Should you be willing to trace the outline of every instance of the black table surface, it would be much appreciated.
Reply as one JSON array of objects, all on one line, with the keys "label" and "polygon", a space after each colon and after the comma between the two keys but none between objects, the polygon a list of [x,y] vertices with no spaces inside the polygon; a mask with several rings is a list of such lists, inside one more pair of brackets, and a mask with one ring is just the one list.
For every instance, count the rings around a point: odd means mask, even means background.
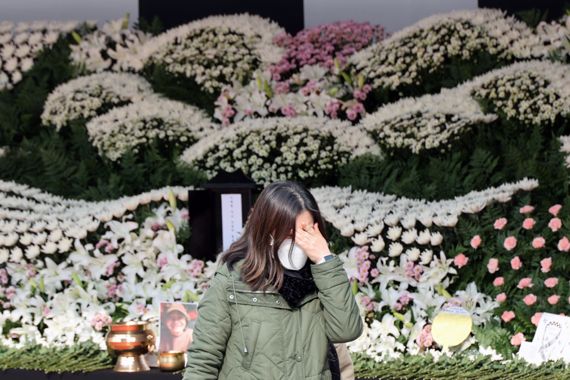
[{"label": "black table surface", "polygon": [[40,371],[18,370],[10,370],[0,371],[0,379],[5,380],[105,380],[109,379],[124,380],[178,380],[182,379],[182,372],[175,373],[163,372],[156,368],[152,368],[150,371],[134,373],[123,373],[115,372],[111,369],[91,372],[87,373],[51,373],[47,374]]},{"label": "black table surface", "polygon": [[154,368],[149,371],[133,373],[123,373],[115,372],[111,369],[84,373],[51,373],[47,374],[40,371],[16,370],[10,370],[0,371],[0,379],[5,380],[104,380],[108,379],[127,380],[178,380],[182,379],[182,372],[176,373],[163,372],[158,369]]}]

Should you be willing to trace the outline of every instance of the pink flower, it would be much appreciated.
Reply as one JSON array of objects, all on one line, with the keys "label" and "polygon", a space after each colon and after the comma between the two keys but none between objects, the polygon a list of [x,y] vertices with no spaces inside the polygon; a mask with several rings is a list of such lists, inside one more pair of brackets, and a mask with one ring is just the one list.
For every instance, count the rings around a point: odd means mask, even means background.
[{"label": "pink flower", "polygon": [[534,226],[536,222],[533,218],[525,218],[523,222],[522,227],[527,230],[531,230]]},{"label": "pink flower", "polygon": [[547,300],[549,304],[553,305],[557,304],[560,298],[560,296],[558,295],[553,295],[549,297],[548,298]]},{"label": "pink flower", "polygon": [[534,207],[530,205],[526,205],[522,207],[521,207],[519,211],[521,214],[525,214],[530,213],[533,211],[534,211]]},{"label": "pink flower", "polygon": [[512,259],[511,260],[511,265],[512,269],[517,270],[518,270],[522,267],[522,263],[519,257],[517,256],[516,256]]},{"label": "pink flower", "polygon": [[543,248],[546,243],[546,240],[541,236],[539,236],[532,239],[532,248],[538,249]]},{"label": "pink flower", "polygon": [[500,303],[504,302],[507,298],[506,294],[504,292],[499,294],[496,297],[496,301]]},{"label": "pink flower", "polygon": [[370,272],[371,277],[375,278],[378,277],[379,273],[379,270],[375,268],[373,268]]},{"label": "pink flower", "polygon": [[517,243],[517,239],[513,236],[508,236],[504,241],[504,248],[509,251],[513,250],[516,247]]},{"label": "pink flower", "polygon": [[476,235],[471,239],[470,244],[472,248],[477,249],[480,245],[482,241],[480,235]]},{"label": "pink flower", "polygon": [[552,206],[548,209],[549,213],[553,215],[553,216],[557,216],[559,212],[562,207],[560,204],[556,204]]},{"label": "pink flower", "polygon": [[514,319],[516,315],[515,314],[513,311],[504,311],[501,316],[501,318],[504,322],[508,323],[509,322],[513,319]]},{"label": "pink flower", "polygon": [[532,279],[527,277],[520,280],[517,286],[520,289],[528,288],[533,286],[532,281]]},{"label": "pink flower", "polygon": [[528,306],[530,306],[536,303],[537,299],[537,297],[533,294],[528,294],[523,298],[523,302]]},{"label": "pink flower", "polygon": [[561,239],[560,239],[557,246],[560,251],[567,252],[570,250],[570,243],[569,239],[565,236]]},{"label": "pink flower", "polygon": [[558,278],[554,277],[553,277],[546,279],[544,282],[545,286],[549,288],[553,288],[553,287],[557,286],[558,282],[559,282]]},{"label": "pink flower", "polygon": [[498,219],[494,222],[494,228],[498,230],[502,230],[506,225],[507,223],[507,219],[503,217]]},{"label": "pink flower", "polygon": [[462,253],[458,254],[460,255],[455,256],[454,260],[454,264],[459,268],[463,267],[464,266],[468,263],[469,259],[469,258]]},{"label": "pink flower", "polygon": [[531,318],[531,322],[536,326],[538,326],[540,320],[542,316],[542,313],[540,312],[536,312]]},{"label": "pink flower", "polygon": [[523,343],[521,342],[527,341],[522,333],[518,333],[511,337],[511,344],[514,346],[519,346]]},{"label": "pink flower", "polygon": [[532,243],[532,247],[536,249],[539,249],[544,247],[546,242],[544,238],[542,237],[537,237],[533,239]]},{"label": "pink flower", "polygon": [[494,258],[491,258],[488,263],[487,266],[489,273],[495,273],[499,268],[499,263],[498,259]]},{"label": "pink flower", "polygon": [[540,261],[541,269],[541,270],[543,273],[547,273],[550,271],[552,264],[552,260],[551,256]]},{"label": "pink flower", "polygon": [[554,232],[558,231],[562,226],[562,222],[559,218],[555,217],[550,220],[548,224],[548,227]]},{"label": "pink flower", "polygon": [[502,277],[498,277],[494,279],[493,284],[496,288],[497,287],[504,285],[504,278]]}]

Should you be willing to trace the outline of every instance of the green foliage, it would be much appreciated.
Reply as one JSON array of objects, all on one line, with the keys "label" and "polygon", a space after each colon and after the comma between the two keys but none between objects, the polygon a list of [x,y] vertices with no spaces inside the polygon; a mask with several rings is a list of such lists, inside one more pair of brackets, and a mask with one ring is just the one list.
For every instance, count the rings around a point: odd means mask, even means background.
[{"label": "green foliage", "polygon": [[511,332],[501,326],[497,320],[491,320],[483,326],[473,326],[473,333],[480,347],[492,348],[499,354],[506,358],[510,359],[517,349],[510,344]]},{"label": "green foliage", "polygon": [[[562,201],[568,192],[568,171],[564,165],[564,155],[560,151],[560,143],[553,129],[536,126],[520,126],[501,119],[495,123],[478,127],[455,144],[452,151],[440,153],[423,151],[420,155],[409,152],[394,152],[383,158],[367,155],[356,158],[340,169],[339,185],[372,191],[389,193],[412,198],[422,198],[430,200],[447,199],[462,195],[474,190],[482,190],[492,186],[499,186],[504,183],[517,181],[526,177],[538,179],[540,186],[535,195],[535,202],[539,205]],[[555,129],[559,134],[568,131],[570,123],[563,119]]]},{"label": "green foliage", "polygon": [[70,52],[69,45],[71,37],[62,37],[49,49],[44,50],[37,58],[31,69],[23,75],[23,79],[12,90],[0,92],[0,146],[8,145],[14,146],[20,143],[24,138],[37,135],[41,129],[41,122],[40,118],[46,98],[56,86],[69,80],[74,76],[74,70],[70,63],[69,56]]},{"label": "green foliage", "polygon": [[353,354],[356,376],[360,379],[408,380],[455,380],[459,379],[465,380],[539,379],[558,380],[567,379],[570,375],[570,370],[561,362],[549,362],[539,367],[535,367],[518,360],[508,362],[494,361],[475,353],[472,360],[463,355],[450,357],[442,356],[438,361],[434,361],[430,356],[407,356],[397,360],[381,362],[375,362],[362,354]]},{"label": "green foliage", "polygon": [[30,185],[60,196],[90,200],[112,199],[128,195],[132,195],[169,185],[192,186],[204,182],[206,175],[198,171],[177,166],[176,159],[181,153],[180,148],[174,147],[167,151],[161,151],[157,144],[152,144],[138,154],[128,153],[117,163],[102,158],[90,143],[82,122],[75,122],[69,127],[57,132],[52,128],[43,127],[35,137],[24,139],[17,148],[9,151],[4,157],[0,158],[0,178]]},{"label": "green foliage", "polygon": [[155,16],[149,21],[142,17],[139,17],[139,21],[134,24],[134,28],[150,34],[155,36],[165,31],[165,28],[162,21],[156,16]]},{"label": "green foliage", "polygon": [[417,97],[428,94],[433,94],[438,93],[441,89],[454,87],[466,81],[489,71],[509,64],[510,62],[501,60],[485,51],[478,51],[471,59],[467,60],[456,58],[449,58],[435,71],[418,73],[418,79],[413,84],[401,85],[395,90],[387,88],[379,88],[372,91],[367,98],[364,104],[367,112],[373,112],[382,105],[387,103],[394,102],[405,97]]},{"label": "green foliage", "polygon": [[164,95],[169,98],[197,106],[205,111],[211,116],[214,114],[214,103],[217,97],[217,94],[210,94],[202,90],[200,86],[193,80],[180,75],[171,74],[160,65],[153,65],[145,67],[143,74],[152,85],[155,91]]},{"label": "green foliage", "polygon": [[531,8],[533,9],[522,10],[515,13],[515,16],[525,23],[531,28],[536,28],[540,22],[548,20],[548,16],[549,10],[547,9],[543,9]]},{"label": "green foliage", "polygon": [[54,372],[58,373],[65,372],[89,372],[103,369],[110,368],[112,364],[112,360],[106,351],[102,351],[99,347],[91,343],[83,343],[67,348],[48,348],[40,346],[29,346],[20,349],[10,348],[0,346],[0,370],[17,369],[36,370],[48,373]]}]

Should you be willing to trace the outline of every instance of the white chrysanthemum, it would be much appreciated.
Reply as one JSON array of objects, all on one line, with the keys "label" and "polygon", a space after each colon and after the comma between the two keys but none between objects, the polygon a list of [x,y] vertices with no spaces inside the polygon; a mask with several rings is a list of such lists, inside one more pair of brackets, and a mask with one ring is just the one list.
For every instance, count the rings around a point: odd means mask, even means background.
[{"label": "white chrysanthemum", "polygon": [[[494,202],[499,202],[505,197],[510,197],[519,191],[530,191],[538,186],[538,181],[525,179],[515,183],[508,183],[501,186],[480,191],[476,191],[448,200],[430,201],[399,198],[392,195],[357,190],[353,190],[349,187],[321,187],[310,190],[318,203],[324,219],[342,232],[342,236],[351,237],[366,230],[366,237],[373,252],[383,251],[385,243],[382,235],[383,229],[376,229],[377,234],[371,233],[378,222],[389,217],[394,224],[388,231],[386,238],[395,237],[398,230],[401,234],[402,243],[414,246],[418,244],[423,250],[429,246],[440,246],[443,242],[443,234],[426,228],[422,230],[418,229],[402,231],[400,225],[402,220],[408,218],[420,221],[424,226],[431,225],[432,220],[437,220],[441,222],[438,228],[449,228],[455,225],[459,216],[465,213],[475,205],[483,204],[488,205]],[[420,253],[409,251],[405,253],[414,256]],[[354,228],[359,225],[359,229]]]},{"label": "white chrysanthemum", "polygon": [[537,61],[519,63],[500,69],[492,71],[462,86],[472,91],[474,97],[483,99],[492,105],[491,111],[499,113],[509,119],[513,119],[523,124],[546,125],[553,123],[559,117],[567,117],[570,113],[570,67],[565,64]]},{"label": "white chrysanthemum", "polygon": [[417,98],[408,98],[383,106],[375,112],[368,115],[362,120],[360,125],[368,131],[378,143],[390,149],[407,149],[415,153],[425,150],[449,148],[454,139],[459,138],[472,127],[489,123],[495,120],[497,116],[484,114],[477,102],[470,97],[468,90],[460,87],[450,90],[444,90],[438,95],[427,95]]},{"label": "white chrysanthemum", "polygon": [[176,144],[183,146],[189,146],[201,138],[214,131],[214,127],[206,113],[195,106],[187,105],[183,103],[160,98],[153,98],[126,106],[114,109],[107,113],[90,120],[87,124],[87,130],[91,141],[101,154],[112,160],[118,160],[121,156],[130,151],[138,152],[139,147],[158,140],[163,143]]},{"label": "white chrysanthemum", "polygon": [[39,22],[32,23],[24,22],[18,23],[2,22],[0,29],[0,91],[6,89],[10,89],[23,78],[23,74],[32,68],[34,61],[42,51],[52,46],[57,40],[61,34],[64,34],[76,28],[77,22],[68,22],[64,23],[56,22]]},{"label": "white chrysanthemum", "polygon": [[257,119],[234,124],[204,138],[186,150],[181,157],[183,163],[203,169],[211,176],[221,169],[228,171],[242,170],[256,181],[264,183],[290,178],[305,179],[331,174],[351,158],[365,153],[380,154],[380,150],[366,134],[346,122],[314,117],[300,117],[298,118],[279,118]]},{"label": "white chrysanthemum", "polygon": [[0,181],[0,249],[10,247],[13,261],[23,256],[22,248],[29,249],[27,255],[35,255],[37,248],[29,247],[40,247],[43,252],[52,254],[56,252],[67,253],[73,241],[85,238],[91,231],[95,231],[101,223],[115,218],[119,219],[129,212],[127,207],[134,203],[142,204],[145,199],[153,194],[161,195],[159,200],[166,199],[170,191],[179,199],[184,198],[190,188],[180,187],[169,187],[138,195],[110,201],[91,202],[76,200],[68,200],[61,197],[42,192],[38,189],[33,188],[13,182]]},{"label": "white chrysanthemum", "polygon": [[58,86],[47,98],[42,115],[42,121],[44,125],[54,125],[58,130],[73,120],[79,118],[90,119],[105,112],[110,108],[121,106],[140,101],[152,95],[152,86],[140,76],[129,74],[102,73],[78,78]]},{"label": "white chrysanthemum", "polygon": [[485,52],[504,60],[525,59],[532,57],[546,57],[549,50],[543,46],[538,36],[525,24],[499,10],[479,9],[480,10],[459,11],[436,15],[423,19],[414,25],[395,33],[390,37],[351,56],[350,61],[362,75],[372,82],[373,87],[395,90],[403,86],[420,84],[423,76],[436,71],[443,65],[453,59],[469,60],[478,52]]},{"label": "white chrysanthemum", "polygon": [[229,85],[236,80],[242,82],[249,77],[258,67],[264,67],[276,62],[280,59],[283,52],[281,48],[273,44],[273,38],[284,32],[277,24],[261,17],[244,14],[228,16],[214,16],[192,22],[170,30],[148,41],[143,47],[140,57],[143,62],[153,62],[164,66],[167,71],[193,79],[206,91],[212,93],[219,90],[223,85]]}]

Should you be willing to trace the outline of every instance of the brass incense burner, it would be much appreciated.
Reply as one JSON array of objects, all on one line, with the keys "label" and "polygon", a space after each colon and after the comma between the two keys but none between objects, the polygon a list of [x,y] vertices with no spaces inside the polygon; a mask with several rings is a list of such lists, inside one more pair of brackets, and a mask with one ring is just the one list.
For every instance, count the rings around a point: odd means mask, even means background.
[{"label": "brass incense burner", "polygon": [[163,352],[160,352],[159,357],[159,366],[162,371],[178,371],[182,370],[185,366],[185,353],[180,351],[167,351]]},{"label": "brass incense burner", "polygon": [[112,356],[117,356],[117,362],[113,370],[120,372],[130,372],[149,371],[150,369],[143,355],[155,349],[155,335],[146,322],[127,322],[123,323],[112,324],[109,332],[106,337],[106,342],[108,350]]}]

